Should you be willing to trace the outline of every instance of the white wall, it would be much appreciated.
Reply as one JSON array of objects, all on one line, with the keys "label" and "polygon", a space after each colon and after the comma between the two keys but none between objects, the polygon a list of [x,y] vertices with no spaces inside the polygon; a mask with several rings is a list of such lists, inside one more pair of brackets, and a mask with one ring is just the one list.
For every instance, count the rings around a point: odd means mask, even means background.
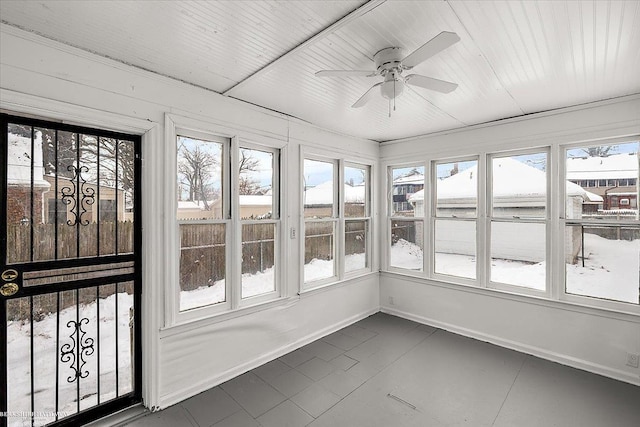
[{"label": "white wall", "polygon": [[[165,325],[165,296],[176,284],[163,273],[166,262],[178,262],[166,247],[174,236],[166,235],[166,230],[174,230],[164,206],[173,192],[161,184],[165,178],[165,113],[206,121],[208,128],[236,129],[248,138],[253,136],[280,141],[288,153],[283,167],[287,174],[283,196],[285,209],[282,216],[284,230],[299,224],[299,152],[302,145],[322,146],[346,156],[363,157],[378,161],[378,144],[371,141],[349,138],[322,130],[299,121],[192,86],[143,71],[3,25],[0,29],[0,107],[8,112],[25,113],[82,125],[143,134],[143,359],[143,396],[148,407],[165,407],[233,377],[379,310],[377,262],[372,274],[298,297],[299,266],[294,262],[287,263],[285,292],[282,299],[258,309],[249,309],[240,315],[201,320],[181,326]],[[286,260],[299,260],[299,240],[286,239]]]},{"label": "white wall", "polygon": [[[551,271],[552,290],[543,298],[515,295],[479,287],[451,284],[393,273],[382,273],[380,280],[380,298],[382,310],[414,320],[588,370],[635,384],[640,384],[640,370],[626,365],[627,353],[640,353],[640,311],[637,306],[631,306],[623,313],[613,312],[607,302],[593,302],[586,298],[562,295],[560,288],[563,272],[562,266],[553,264]],[[552,156],[560,156],[559,144],[585,142],[606,138],[621,138],[640,134],[640,96],[635,95],[618,99],[448,132],[408,140],[383,143],[381,147],[381,167],[388,165],[473,155],[509,150],[548,146]],[[559,222],[560,208],[565,201],[551,199],[549,247],[555,254],[563,249]],[[556,164],[550,164],[551,184],[557,187],[562,175]],[[478,263],[485,261],[487,253],[478,253]]]}]

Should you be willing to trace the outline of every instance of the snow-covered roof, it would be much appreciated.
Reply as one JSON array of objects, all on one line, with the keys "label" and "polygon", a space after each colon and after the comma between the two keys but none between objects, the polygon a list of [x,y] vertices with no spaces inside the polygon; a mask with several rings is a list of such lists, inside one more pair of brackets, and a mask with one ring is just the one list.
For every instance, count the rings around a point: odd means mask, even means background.
[{"label": "snow-covered roof", "polygon": [[[304,205],[328,205],[332,203],[334,194],[332,181],[328,181],[314,187],[305,189],[304,200]],[[365,203],[365,192],[366,186],[362,185],[358,185],[352,186],[345,182],[344,188],[345,194],[344,193],[345,203]]]},{"label": "snow-covered roof", "polygon": [[[545,172],[508,157],[495,159],[492,173],[495,184],[493,188],[493,198],[498,199],[545,199],[547,186]],[[437,182],[437,192],[439,200],[445,200],[474,199],[477,194],[477,165]],[[587,191],[576,184],[567,181],[566,191],[568,196],[582,196],[585,200],[594,201],[603,201],[602,197]],[[420,201],[424,199],[424,190],[420,190],[408,198],[410,202]]]},{"label": "snow-covered roof", "polygon": [[270,193],[266,195],[239,195],[239,202],[240,206],[271,206],[273,201],[273,197]]},{"label": "snow-covered roof", "polygon": [[626,179],[638,177],[638,155],[635,153],[627,154],[619,154],[602,157],[568,158],[566,164],[566,170],[567,178],[572,180],[583,179]]},{"label": "snow-covered roof", "polygon": [[407,176],[404,176],[394,179],[393,183],[394,185],[405,184],[424,184],[424,175],[420,173],[415,173]]},{"label": "snow-covered roof", "polygon": [[[19,186],[31,186],[31,138],[8,133],[8,157],[7,180],[8,185]],[[34,154],[33,159],[33,174],[34,180],[33,184],[35,188],[50,188],[50,185],[44,178],[42,136],[41,131],[36,131],[35,136],[33,150]]]}]

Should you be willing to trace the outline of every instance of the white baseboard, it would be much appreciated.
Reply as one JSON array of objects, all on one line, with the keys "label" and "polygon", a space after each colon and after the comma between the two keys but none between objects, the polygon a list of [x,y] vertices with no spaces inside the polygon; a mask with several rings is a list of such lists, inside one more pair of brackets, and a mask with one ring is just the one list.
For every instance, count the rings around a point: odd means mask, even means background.
[{"label": "white baseboard", "polygon": [[391,307],[383,306],[380,311],[392,315],[445,330],[460,335],[486,342],[551,361],[600,375],[631,384],[640,386],[640,376],[635,376],[627,372],[602,365],[593,363],[582,359],[575,358],[518,342],[505,339],[478,331],[443,322],[433,319],[405,312]]},{"label": "white baseboard", "polygon": [[177,390],[160,398],[160,407],[156,409],[164,409],[188,398],[210,389],[260,366],[312,342],[339,330],[354,323],[380,311],[377,307],[350,317],[291,343],[235,367],[213,377],[205,379],[185,389]]}]

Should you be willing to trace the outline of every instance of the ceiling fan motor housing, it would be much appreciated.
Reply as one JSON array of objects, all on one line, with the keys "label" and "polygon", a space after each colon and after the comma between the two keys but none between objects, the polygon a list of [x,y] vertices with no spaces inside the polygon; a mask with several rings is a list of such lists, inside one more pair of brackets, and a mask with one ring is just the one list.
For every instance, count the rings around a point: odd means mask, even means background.
[{"label": "ceiling fan motor housing", "polygon": [[376,67],[376,72],[384,77],[389,72],[393,71],[400,72],[403,70],[402,63],[402,59],[404,58],[403,49],[396,47],[390,47],[378,51],[374,56],[374,60]]}]

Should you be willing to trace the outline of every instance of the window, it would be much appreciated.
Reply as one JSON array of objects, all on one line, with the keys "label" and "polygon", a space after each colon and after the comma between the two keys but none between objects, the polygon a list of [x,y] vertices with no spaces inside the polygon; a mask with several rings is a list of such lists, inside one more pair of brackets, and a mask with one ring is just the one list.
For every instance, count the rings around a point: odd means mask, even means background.
[{"label": "window", "polygon": [[341,160],[310,156],[306,156],[303,161],[304,258],[304,288],[311,288],[344,278],[345,274],[352,274],[362,271],[367,271],[371,268],[369,239],[371,226],[370,207],[370,166],[345,162]]},{"label": "window", "polygon": [[227,234],[230,220],[228,201],[228,185],[223,174],[224,166],[228,161],[230,140],[211,137],[207,139],[177,135],[177,218],[179,226],[180,244],[180,262],[179,272],[180,294],[179,310],[184,311],[200,307],[228,302],[228,290],[226,285],[227,273]]},{"label": "window", "polygon": [[[390,230],[390,241],[389,266],[393,268],[416,271],[420,272],[424,270],[424,263],[423,258],[424,246],[425,188],[425,166],[417,165],[406,167],[389,167],[389,180],[391,199],[389,216]],[[406,188],[411,186],[412,192],[401,192]]]},{"label": "window", "polygon": [[238,167],[239,173],[238,185],[239,201],[238,207],[242,230],[242,252],[241,297],[245,299],[276,291],[275,271],[279,215],[277,195],[277,178],[275,174],[277,161],[277,152],[246,148],[240,148],[239,163]]},{"label": "window", "polygon": [[[279,218],[279,150],[267,148],[216,136],[191,132],[177,134],[177,192],[176,215],[179,232],[180,259],[179,264],[179,312],[213,306],[215,311],[227,310],[277,297],[277,281]],[[237,163],[232,163],[231,158],[237,159]]]},{"label": "window", "polygon": [[[601,196],[567,185],[565,193],[564,236],[565,291],[568,295],[594,298],[625,303],[639,304],[640,264],[640,224],[637,207],[632,208],[632,201],[637,199],[638,189],[634,183],[631,188],[619,189],[615,187],[605,191]],[[592,147],[570,147],[565,150],[565,172],[567,177],[580,173],[586,176],[597,176],[604,173],[618,176],[618,182],[637,183],[639,143],[635,141]],[[593,200],[603,202],[603,208],[594,213],[586,209],[587,204]]]},{"label": "window", "polygon": [[371,219],[370,215],[369,196],[370,192],[369,183],[370,167],[354,164],[345,164],[344,171],[343,196],[344,200],[345,234],[344,239],[345,261],[345,273],[353,272],[370,268],[369,249],[369,232]]},{"label": "window", "polygon": [[433,219],[434,241],[434,273],[471,279],[476,279],[476,249],[478,164],[477,160],[462,160],[454,162],[435,162],[434,166],[435,178],[435,198]]},{"label": "window", "polygon": [[490,248],[490,281],[495,286],[507,285],[542,291],[546,289],[546,237],[548,210],[547,183],[547,152],[531,152],[508,155],[493,155],[489,159],[491,189],[489,234]]}]

